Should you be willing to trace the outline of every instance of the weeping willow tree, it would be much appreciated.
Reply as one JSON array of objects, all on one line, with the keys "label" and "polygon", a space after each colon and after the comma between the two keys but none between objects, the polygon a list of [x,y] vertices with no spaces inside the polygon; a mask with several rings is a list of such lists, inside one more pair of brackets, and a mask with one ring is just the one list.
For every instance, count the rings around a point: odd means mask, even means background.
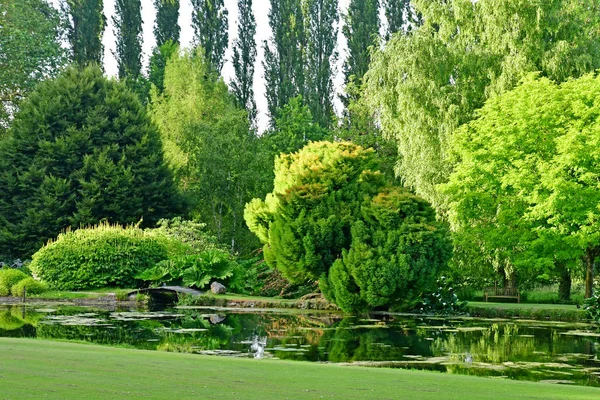
[{"label": "weeping willow tree", "polygon": [[535,70],[558,83],[600,68],[600,32],[597,28],[600,16],[600,3],[594,0],[482,0],[475,2],[468,0],[413,0],[413,5],[424,22],[409,35],[394,35],[384,48],[374,54],[370,68],[366,75],[366,98],[373,112],[379,114],[381,126],[385,134],[396,142],[399,154],[396,171],[406,184],[438,208],[443,204],[435,185],[446,181],[451,168],[446,159],[449,140],[459,126],[473,119],[476,111],[488,99],[515,87],[524,76]]}]

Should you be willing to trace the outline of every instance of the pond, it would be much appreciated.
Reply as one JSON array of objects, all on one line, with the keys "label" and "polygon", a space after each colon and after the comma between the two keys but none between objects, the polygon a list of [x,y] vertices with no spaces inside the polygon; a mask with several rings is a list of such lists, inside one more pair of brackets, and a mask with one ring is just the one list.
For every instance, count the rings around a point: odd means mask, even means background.
[{"label": "pond", "polygon": [[594,386],[600,386],[600,328],[587,324],[520,320],[478,319],[462,317],[444,318],[430,318],[382,313],[363,317],[344,317],[337,313],[270,310],[208,308],[178,308],[152,312],[112,311],[68,307],[56,308],[0,306],[0,336],[85,341],[99,344],[153,350],[243,357],[272,358],[431,370],[453,373]]}]

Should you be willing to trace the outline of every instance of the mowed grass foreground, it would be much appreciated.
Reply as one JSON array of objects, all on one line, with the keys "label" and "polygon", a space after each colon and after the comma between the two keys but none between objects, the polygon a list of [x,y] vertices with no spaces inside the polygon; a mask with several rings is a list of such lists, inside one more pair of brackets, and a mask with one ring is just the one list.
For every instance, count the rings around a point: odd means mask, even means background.
[{"label": "mowed grass foreground", "polygon": [[0,399],[46,398],[51,399],[187,399],[313,399],[326,398],[349,399],[587,399],[600,398],[600,389],[596,388],[524,382],[417,371],[355,367],[275,360],[257,360],[135,350],[83,344],[27,339],[0,338]]}]

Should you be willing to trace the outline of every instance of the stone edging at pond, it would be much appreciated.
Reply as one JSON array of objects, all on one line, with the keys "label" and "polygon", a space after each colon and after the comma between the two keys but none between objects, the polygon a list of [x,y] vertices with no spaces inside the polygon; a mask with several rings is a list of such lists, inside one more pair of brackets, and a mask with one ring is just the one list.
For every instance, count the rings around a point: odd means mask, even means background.
[{"label": "stone edging at pond", "polygon": [[26,298],[25,303],[21,297],[0,297],[0,305],[32,305],[36,304],[53,305],[69,305],[93,307],[99,307],[105,309],[115,309],[117,306],[127,308],[136,308],[140,304],[133,300],[123,301],[117,300],[115,294],[111,294],[95,298],[60,299],[29,298]]},{"label": "stone edging at pond", "polygon": [[[291,300],[275,299],[271,301],[250,299],[234,299],[226,297],[206,296],[186,296],[181,305],[192,306],[211,306],[231,308],[258,308],[301,309],[340,311],[337,306],[322,299]],[[27,298],[24,304],[21,297],[0,297],[0,305],[39,304],[59,304],[83,306],[94,306],[104,308],[126,307],[135,308],[141,304],[133,300],[124,301],[118,300],[114,294],[110,294],[104,296],[93,298],[61,299]]]},{"label": "stone edging at pond", "polygon": [[330,303],[323,299],[304,299],[291,300],[275,299],[271,301],[250,299],[233,299],[225,297],[222,298],[214,296],[195,296],[186,298],[180,305],[193,306],[213,306],[231,308],[262,308],[297,309],[330,310],[335,311],[341,310],[334,304]]}]

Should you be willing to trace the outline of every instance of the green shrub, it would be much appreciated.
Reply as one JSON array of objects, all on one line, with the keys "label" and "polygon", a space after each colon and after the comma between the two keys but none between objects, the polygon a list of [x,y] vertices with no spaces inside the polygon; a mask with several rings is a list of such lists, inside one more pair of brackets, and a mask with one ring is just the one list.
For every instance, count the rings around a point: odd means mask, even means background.
[{"label": "green shrub", "polygon": [[167,245],[168,239],[158,235],[151,235],[136,227],[123,227],[105,224],[63,233],[54,241],[49,243],[34,254],[30,267],[33,272],[43,281],[48,283],[53,288],[64,290],[90,289],[109,286],[118,287],[135,287],[138,282],[135,277],[139,273],[168,258]]},{"label": "green shrub", "polygon": [[217,238],[206,230],[206,224],[189,220],[184,220],[179,217],[171,219],[162,219],[158,221],[156,228],[151,229],[147,229],[148,233],[170,239],[168,245],[169,256],[173,257],[200,253],[207,250],[219,249],[223,250],[218,243]]},{"label": "green shrub", "polygon": [[584,309],[586,312],[588,317],[596,322],[600,322],[600,294],[595,294],[589,298],[584,300]]},{"label": "green shrub", "polygon": [[420,306],[417,311],[428,314],[448,315],[452,315],[464,313],[467,303],[459,300],[458,296],[449,281],[443,276],[437,280],[437,290],[424,296]]},{"label": "green shrub", "polygon": [[12,296],[17,297],[23,295],[24,288],[26,288],[26,294],[41,294],[47,290],[47,286],[41,282],[38,281],[31,277],[29,277],[20,281],[11,287],[11,292]]},{"label": "green shrub", "polygon": [[11,292],[12,287],[20,281],[28,278],[28,275],[16,269],[9,268],[7,269],[0,269],[0,296],[8,296]]}]

